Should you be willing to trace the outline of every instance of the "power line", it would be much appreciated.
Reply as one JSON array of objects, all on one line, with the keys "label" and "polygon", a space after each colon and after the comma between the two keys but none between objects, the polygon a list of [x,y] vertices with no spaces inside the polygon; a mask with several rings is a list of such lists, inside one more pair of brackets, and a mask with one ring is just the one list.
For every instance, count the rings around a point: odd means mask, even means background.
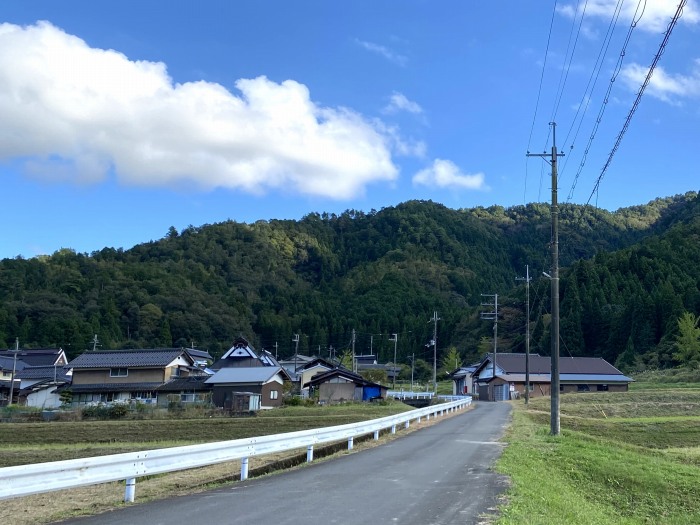
[{"label": "power line", "polygon": [[[542,91],[543,81],[549,49],[552,33],[553,26],[557,8],[557,0],[555,0],[552,12],[544,57],[536,102],[531,128],[528,140],[527,149],[528,151],[530,148],[531,142],[536,120]],[[526,195],[527,187],[527,160],[526,158],[525,189],[524,191]],[[524,196],[524,200],[526,200],[525,195]]]},{"label": "power line", "polygon": [[602,169],[601,173],[597,179],[592,192],[586,204],[588,204],[593,196],[598,191],[600,183],[608,168],[620,144],[623,137],[629,126],[631,119],[639,104],[642,96],[664,51],[673,30],[683,11],[687,0],[681,0],[673,17],[666,31],[661,44],[654,58],[644,81],[638,92],[632,107],[629,112],[626,119],[606,162]]},{"label": "power line", "polygon": [[[585,14],[588,2],[588,0],[586,0],[581,15],[570,56],[569,53],[569,49],[571,46],[571,40],[574,33],[574,28],[576,24],[577,14],[573,17],[571,30],[570,32],[565,55],[565,64],[561,71],[558,90],[558,94],[555,98],[555,103],[550,121],[556,121],[557,112],[563,95],[571,65],[576,49],[579,36],[581,31],[581,27]],[[566,57],[569,57],[567,65],[566,63]],[[578,6],[575,12],[578,13]]]},{"label": "power line", "polygon": [[[622,64],[631,35],[637,24],[642,16],[636,17],[643,0],[639,0],[634,14],[615,67],[611,77],[597,117],[582,159],[574,179],[569,195],[568,200],[572,198],[579,177],[585,164],[590,147],[596,135],[601,122],[611,94],[612,88],[622,67]],[[619,17],[622,1],[619,0],[616,7],[617,11],[614,16]]]}]

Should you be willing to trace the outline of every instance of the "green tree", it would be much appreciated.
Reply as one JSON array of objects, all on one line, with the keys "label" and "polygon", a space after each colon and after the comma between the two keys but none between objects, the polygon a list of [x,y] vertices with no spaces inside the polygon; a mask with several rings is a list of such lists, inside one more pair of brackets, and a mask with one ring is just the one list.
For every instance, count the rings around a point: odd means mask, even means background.
[{"label": "green tree", "polygon": [[700,318],[689,312],[684,312],[678,320],[678,328],[679,332],[676,338],[675,347],[676,350],[673,356],[677,361],[693,368],[700,366],[700,327],[698,326],[700,322]]},{"label": "green tree", "polygon": [[441,364],[441,373],[448,373],[458,368],[462,364],[462,359],[460,353],[454,345],[448,348],[447,353],[443,356]]}]

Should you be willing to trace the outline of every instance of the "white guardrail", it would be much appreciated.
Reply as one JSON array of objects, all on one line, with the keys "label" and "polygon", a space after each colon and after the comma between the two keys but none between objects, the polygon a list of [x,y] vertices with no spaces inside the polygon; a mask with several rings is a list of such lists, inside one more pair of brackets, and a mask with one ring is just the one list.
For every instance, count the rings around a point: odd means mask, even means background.
[{"label": "white guardrail", "polygon": [[435,405],[373,420],[350,424],[287,433],[217,442],[77,459],[0,468],[0,500],[28,495],[109,482],[125,480],[125,501],[133,503],[135,495],[135,479],[140,477],[206,466],[241,459],[241,481],[248,478],[248,458],[255,456],[307,447],[307,462],[313,461],[313,445],[348,440],[348,449],[352,449],[354,437],[373,433],[375,440],[379,438],[379,431],[389,428],[394,434],[397,426],[402,424],[408,429],[410,421],[442,415],[471,405],[471,396],[466,396],[458,400]]}]

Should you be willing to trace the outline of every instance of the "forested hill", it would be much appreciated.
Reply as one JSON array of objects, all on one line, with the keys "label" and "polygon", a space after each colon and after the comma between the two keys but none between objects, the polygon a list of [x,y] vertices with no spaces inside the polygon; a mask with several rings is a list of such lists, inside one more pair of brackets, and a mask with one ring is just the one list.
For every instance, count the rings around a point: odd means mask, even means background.
[{"label": "forested hill", "polygon": [[[523,281],[515,281],[530,265],[533,312],[531,318],[535,348],[547,354],[548,281],[540,275],[549,269],[550,211],[548,204],[454,210],[429,201],[412,201],[368,214],[351,210],[340,215],[312,214],[299,221],[261,221],[251,224],[229,222],[169,231],[164,238],[125,250],[109,248],[87,255],[64,249],[44,258],[0,260],[0,344],[9,347],[18,336],[22,347],[62,346],[71,356],[86,350],[95,333],[104,348],[176,346],[196,345],[218,355],[240,334],[273,351],[277,342],[279,357],[293,354],[292,334],[300,334],[300,352],[328,355],[330,345],[341,353],[349,344],[355,328],[357,353],[379,352],[383,361],[394,357],[388,335],[398,333],[399,362],[415,353],[416,358],[432,358],[432,350],[425,346],[432,338],[431,314],[438,311],[438,354],[455,345],[468,360],[483,352],[483,338],[492,336],[492,326],[478,319],[484,294],[500,294],[503,318],[501,350],[521,349],[525,326]],[[644,359],[669,364],[667,348],[679,311],[700,311],[699,285],[700,281],[700,203],[694,192],[612,212],[575,205],[561,205],[560,244],[562,275],[562,339],[571,355],[603,355],[613,361],[632,343],[630,363],[645,353]],[[646,308],[644,320],[654,319],[653,328],[637,327],[631,304]]]}]

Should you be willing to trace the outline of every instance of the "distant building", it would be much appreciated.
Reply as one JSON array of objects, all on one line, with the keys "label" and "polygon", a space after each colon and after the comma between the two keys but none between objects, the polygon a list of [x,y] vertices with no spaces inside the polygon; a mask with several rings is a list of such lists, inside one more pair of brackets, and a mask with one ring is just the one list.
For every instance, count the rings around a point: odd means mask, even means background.
[{"label": "distant building", "polygon": [[[602,358],[582,357],[559,357],[560,393],[580,392],[627,391],[632,380]],[[515,353],[496,353],[495,377],[493,373],[493,354],[488,354],[472,373],[478,387],[479,400],[507,400],[524,396],[526,385],[525,354]],[[547,396],[551,395],[551,358],[534,354],[529,355],[530,397]]]}]

